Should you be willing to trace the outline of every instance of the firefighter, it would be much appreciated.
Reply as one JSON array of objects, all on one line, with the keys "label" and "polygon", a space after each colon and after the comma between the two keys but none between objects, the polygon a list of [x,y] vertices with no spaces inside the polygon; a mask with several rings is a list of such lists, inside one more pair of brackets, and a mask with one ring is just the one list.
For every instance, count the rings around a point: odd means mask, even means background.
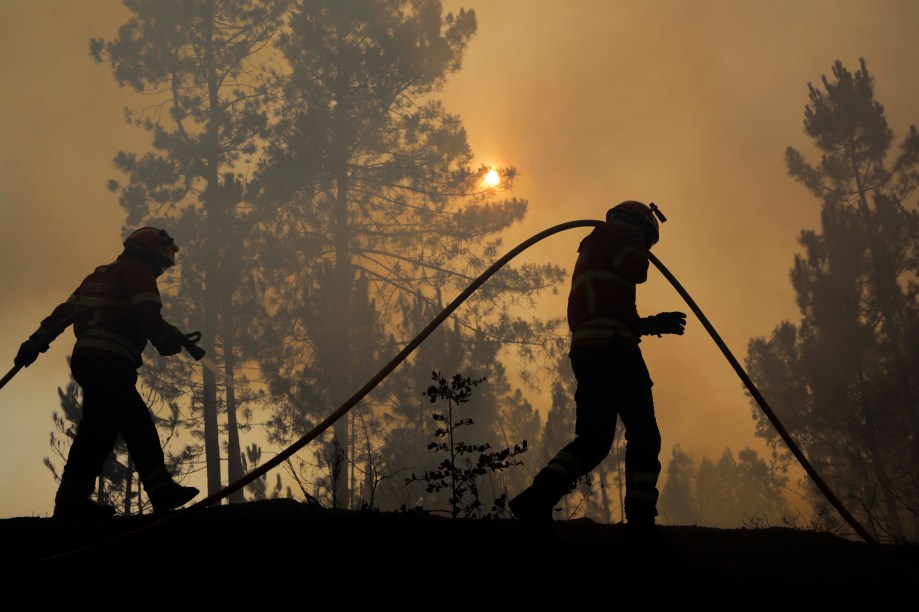
[{"label": "firefighter", "polygon": [[124,439],[155,513],[183,506],[199,493],[198,488],[179,485],[168,472],[157,431],[149,409],[136,389],[137,370],[143,363],[141,355],[149,340],[162,356],[179,354],[186,339],[179,329],[163,320],[157,279],[165,270],[175,264],[178,248],[165,229],[142,227],[131,233],[123,243],[124,249],[114,262],[100,266],[87,276],[66,302],[59,305],[41,323],[39,329],[22,344],[14,362],[17,366],[28,367],[67,326],[57,324],[80,310],[73,318],[75,341],[70,362],[71,372],[83,392],[82,415],[56,492],[53,516],[57,518],[108,518],[115,513],[114,507],[95,503],[91,498],[95,482],[119,435]]},{"label": "firefighter", "polygon": [[651,379],[639,346],[641,335],[684,334],[686,314],[679,312],[665,312],[641,318],[636,310],[636,286],[646,281],[649,261],[647,253],[659,238],[658,215],[665,220],[655,206],[632,200],[619,203],[607,212],[606,221],[597,226],[579,245],[579,254],[572,276],[567,313],[571,336],[569,358],[576,380],[576,422],[574,439],[557,453],[535,477],[531,485],[510,502],[509,507],[517,518],[532,524],[551,525],[553,505],[573,489],[578,478],[589,473],[608,455],[614,439],[617,417],[623,422],[626,444],[625,469],[626,478],[625,513],[629,527],[651,528],[655,522],[658,494],[657,483],[661,468],[659,458],[661,439],[654,411]]}]

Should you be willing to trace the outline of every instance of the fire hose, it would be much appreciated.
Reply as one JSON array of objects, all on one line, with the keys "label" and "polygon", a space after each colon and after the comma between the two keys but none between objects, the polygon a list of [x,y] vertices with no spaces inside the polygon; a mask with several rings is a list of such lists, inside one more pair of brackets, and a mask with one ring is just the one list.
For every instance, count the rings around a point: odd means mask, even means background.
[{"label": "fire hose", "polygon": [[[191,505],[152,522],[138,529],[95,544],[40,559],[29,564],[45,562],[119,542],[190,516],[230,495],[271,471],[315,439],[349,411],[397,367],[442,323],[489,278],[519,254],[547,237],[570,229],[599,226],[602,222],[595,220],[576,220],[553,226],[534,235],[519,244],[490,266],[448,305],[396,355],[356,392],[310,431],[268,461],[222,489]],[[648,258],[673,286],[698,318],[740,378],[750,393],[814,483],[842,517],[864,541],[902,567],[858,521],[846,508],[821,477],[792,438],[714,328],[688,293],[664,265],[648,251]],[[14,368],[0,383],[0,388],[14,375],[18,368]],[[203,351],[189,339],[189,344],[201,354],[196,360],[203,358]]]}]

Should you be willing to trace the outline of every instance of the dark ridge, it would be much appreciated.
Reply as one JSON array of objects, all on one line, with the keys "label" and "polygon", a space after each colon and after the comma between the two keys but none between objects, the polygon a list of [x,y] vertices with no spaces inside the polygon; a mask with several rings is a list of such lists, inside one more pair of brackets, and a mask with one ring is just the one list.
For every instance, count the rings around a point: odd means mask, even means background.
[{"label": "dark ridge", "polygon": [[[866,544],[827,534],[789,528],[721,529],[693,526],[658,526],[651,536],[633,534],[624,524],[599,524],[589,520],[556,521],[550,530],[532,530],[516,520],[457,520],[419,513],[339,512],[318,509],[292,500],[269,500],[207,508],[151,529],[154,516],[121,517],[90,524],[65,523],[51,518],[28,517],[1,520],[3,580],[8,584],[43,583],[46,596],[67,593],[67,585],[104,592],[107,584],[140,587],[145,602],[171,591],[170,581],[179,581],[186,593],[233,602],[234,597],[277,588],[332,589],[365,602],[416,601],[422,595],[478,594],[478,605],[511,607],[524,602],[575,602],[601,588],[604,598],[649,597],[656,603],[670,602],[749,605],[812,602],[901,606],[919,601],[919,546],[884,545],[885,554]],[[145,591],[141,585],[153,578],[163,590]],[[501,598],[487,605],[490,589],[500,589]],[[108,540],[146,528],[138,534],[106,544]]]}]

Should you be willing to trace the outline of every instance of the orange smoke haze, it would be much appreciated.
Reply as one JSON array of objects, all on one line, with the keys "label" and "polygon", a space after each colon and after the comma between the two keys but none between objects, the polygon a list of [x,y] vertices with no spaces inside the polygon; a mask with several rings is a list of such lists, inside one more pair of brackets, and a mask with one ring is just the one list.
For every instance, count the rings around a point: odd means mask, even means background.
[{"label": "orange smoke haze", "polygon": [[[919,53],[919,3],[896,0],[720,1],[523,0],[444,2],[445,10],[474,9],[479,23],[460,70],[440,95],[448,110],[461,116],[478,163],[518,168],[513,195],[530,201],[528,218],[505,237],[506,248],[547,227],[573,219],[602,218],[608,207],[626,198],[656,202],[668,218],[655,253],[688,290],[742,363],[750,337],[767,335],[782,319],[798,319],[788,275],[801,229],[819,227],[819,202],[787,175],[782,155],[788,145],[812,154],[802,124],[808,81],[818,84],[837,59],[853,71],[864,56],[897,141],[918,121],[919,81],[914,77]],[[0,227],[2,231],[0,376],[10,367],[18,346],[94,266],[110,259],[119,251],[123,213],[105,182],[118,177],[111,161],[117,150],[143,151],[149,147],[149,134],[124,122],[123,107],[143,107],[143,97],[117,86],[107,66],[93,63],[88,51],[90,37],[112,38],[130,14],[117,0],[0,1],[0,105]],[[685,337],[648,338],[642,345],[653,378],[665,469],[676,443],[698,460],[749,446],[764,452],[755,436],[750,404],[738,378],[696,319],[690,315]],[[68,381],[69,332],[0,392],[0,517],[50,514],[56,485],[41,459],[50,454],[51,411],[58,408],[57,389]],[[554,262],[570,270],[582,231],[571,231],[546,240],[524,256],[527,261]],[[662,276],[654,272],[639,292],[639,311],[689,310]],[[564,314],[564,292],[541,302],[548,317]],[[545,410],[548,398],[533,397]]]}]

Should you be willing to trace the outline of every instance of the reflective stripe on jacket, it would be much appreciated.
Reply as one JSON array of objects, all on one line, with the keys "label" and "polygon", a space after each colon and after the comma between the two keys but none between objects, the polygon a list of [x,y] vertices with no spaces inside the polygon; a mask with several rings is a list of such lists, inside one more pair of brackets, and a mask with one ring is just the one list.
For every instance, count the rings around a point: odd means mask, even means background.
[{"label": "reflective stripe on jacket", "polygon": [[122,255],[115,262],[97,267],[94,272],[87,276],[66,302],[59,305],[41,324],[41,330],[49,330],[65,317],[80,309],[89,308],[86,315],[78,317],[73,324],[76,341],[72,354],[95,355],[117,355],[129,360],[137,367],[143,364],[141,356],[148,339],[155,340],[168,333],[169,325],[161,316],[162,305],[156,281],[156,274],[150,266],[142,261]]},{"label": "reflective stripe on jacket", "polygon": [[649,262],[640,229],[624,222],[615,221],[597,226],[578,246],[579,256],[573,272],[567,312],[569,328],[571,332],[571,347],[606,346],[618,338],[633,344],[639,344],[639,317],[636,307],[636,285],[646,281]]}]

